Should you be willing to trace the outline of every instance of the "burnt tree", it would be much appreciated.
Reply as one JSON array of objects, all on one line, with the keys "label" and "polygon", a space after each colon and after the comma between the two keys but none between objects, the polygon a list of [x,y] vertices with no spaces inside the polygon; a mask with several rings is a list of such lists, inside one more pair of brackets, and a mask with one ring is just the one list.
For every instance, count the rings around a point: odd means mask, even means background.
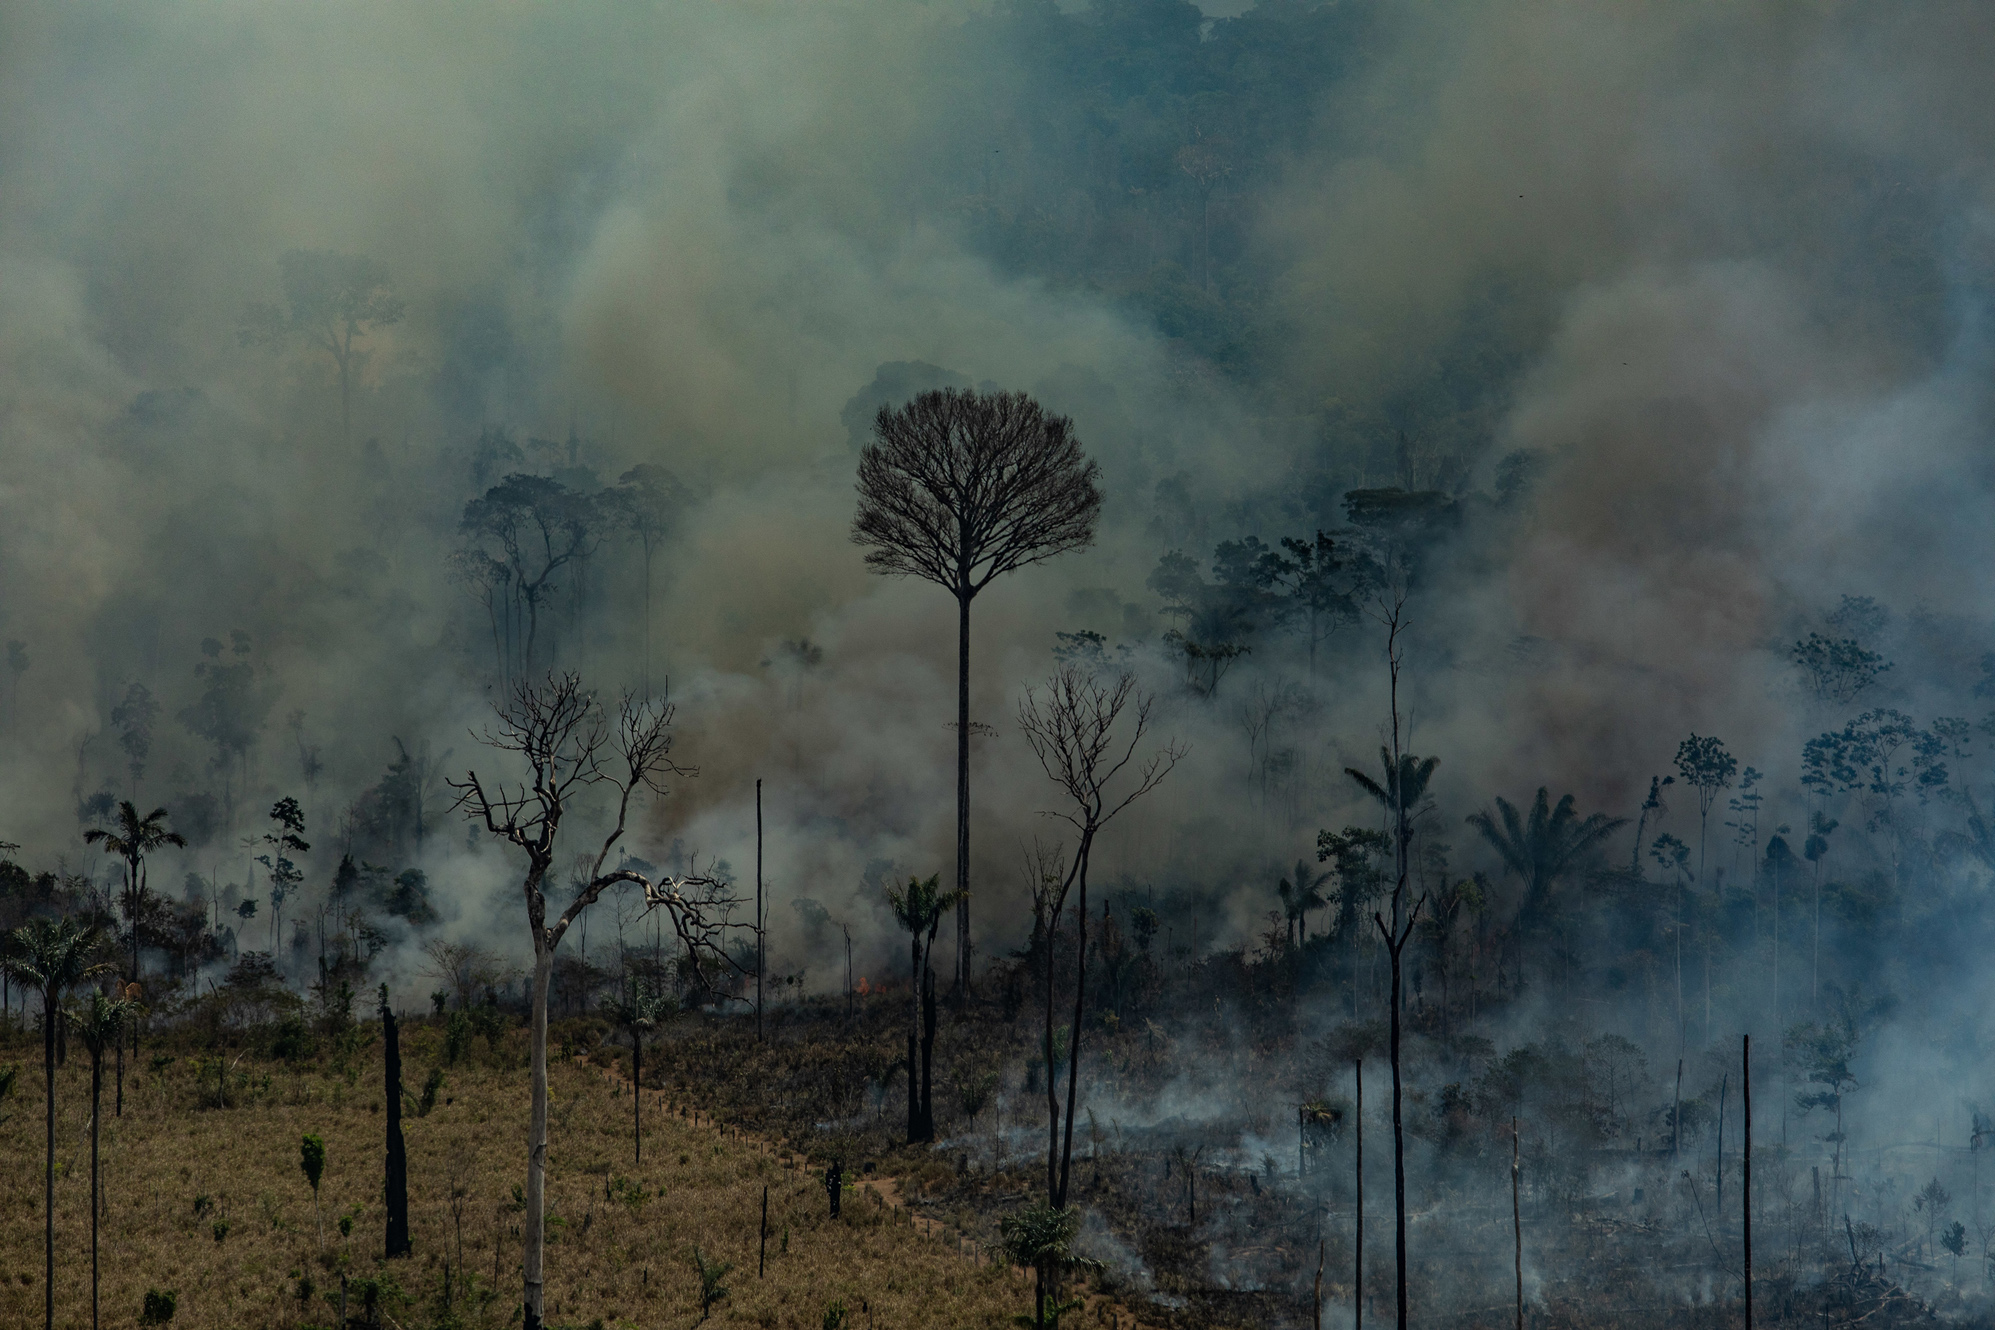
[{"label": "burnt tree", "polygon": [[[1048,1196],[1055,1210],[1066,1207],[1071,1168],[1074,1118],[1087,963],[1087,887],[1092,848],[1103,827],[1136,800],[1151,791],[1190,750],[1172,740],[1131,770],[1137,749],[1151,725],[1152,699],[1139,692],[1133,676],[1125,673],[1107,680],[1070,661],[1047,680],[1043,692],[1029,688],[1019,707],[1019,725],[1049,778],[1068,796],[1068,807],[1047,813],[1069,823],[1078,834],[1074,856],[1057,881],[1041,884],[1049,894],[1043,1050],[1048,1068],[1047,1095],[1049,1119]],[[1064,1132],[1052,1068],[1054,1062],[1052,929],[1070,890],[1077,888],[1074,1002],[1068,1049],[1067,1099]]]},{"label": "burnt tree", "polygon": [[[451,785],[465,814],[527,857],[522,886],[533,950],[531,1010],[531,1116],[523,1234],[524,1330],[541,1330],[544,1323],[544,1204],[548,1127],[547,1008],[554,954],[570,925],[611,886],[626,881],[641,886],[649,909],[665,908],[677,937],[695,961],[692,973],[703,974],[707,963],[733,965],[720,943],[726,912],[734,903],[722,884],[701,876],[654,881],[629,868],[604,872],[605,861],[622,836],[640,791],[663,795],[667,776],[692,777],[697,771],[671,761],[673,708],[667,703],[625,695],[612,718],[573,672],[518,683],[496,708],[496,724],[478,737],[490,747],[513,755],[528,769],[524,781],[489,785],[475,770]],[[572,901],[555,922],[548,923],[545,890],[563,818],[590,792],[607,793],[611,805],[608,828]]]},{"label": "burnt tree", "polygon": [[970,959],[968,820],[970,606],[993,578],[1091,543],[1102,502],[1098,466],[1084,455],[1069,418],[1049,414],[1024,394],[945,389],[921,394],[898,409],[882,407],[874,423],[875,441],[862,451],[858,474],[859,506],[851,534],[854,542],[869,548],[864,561],[877,573],[920,577],[949,591],[958,603],[956,981],[959,1000],[968,994]]},{"label": "burnt tree", "polygon": [[388,987],[385,983],[380,986],[380,1012],[383,1032],[386,1121],[385,1163],[385,1256],[389,1259],[410,1255],[412,1250],[409,1225],[407,1155],[401,1120],[403,1091],[398,1025],[389,1001]]}]

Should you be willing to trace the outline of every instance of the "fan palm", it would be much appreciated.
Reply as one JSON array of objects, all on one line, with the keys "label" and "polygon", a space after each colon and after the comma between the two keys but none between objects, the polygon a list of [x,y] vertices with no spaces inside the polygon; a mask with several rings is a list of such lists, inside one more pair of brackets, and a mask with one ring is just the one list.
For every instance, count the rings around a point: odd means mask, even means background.
[{"label": "fan palm", "polygon": [[1575,810],[1575,796],[1567,793],[1554,807],[1549,804],[1547,788],[1540,787],[1527,815],[1520,816],[1518,809],[1500,796],[1494,799],[1495,813],[1486,810],[1473,813],[1466,819],[1499,854],[1507,871],[1515,874],[1526,884],[1522,918],[1534,921],[1542,916],[1555,885],[1575,867],[1583,855],[1629,821],[1599,813],[1580,819]]},{"label": "fan palm", "polygon": [[68,919],[37,918],[12,932],[11,952],[3,960],[9,975],[24,987],[36,990],[42,998],[46,1120],[45,1179],[45,1327],[53,1329],[54,1253],[53,1214],[55,1122],[55,1073],[58,1035],[62,1023],[61,1000],[67,989],[113,967],[92,960],[102,936],[96,925],[79,925]]},{"label": "fan palm", "polygon": [[641,1104],[642,1096],[641,1073],[642,1042],[644,1035],[656,1025],[658,1019],[676,1009],[676,1003],[672,995],[644,989],[634,974],[627,977],[624,995],[619,999],[613,999],[606,1005],[613,1020],[631,1033],[633,1052],[632,1084],[633,1088],[634,1161],[641,1164]]},{"label": "fan palm", "polygon": [[[910,1144],[933,1140],[932,1084],[928,1073],[933,1039],[932,1026],[922,1020],[925,1000],[932,1020],[933,999],[926,992],[927,964],[942,915],[956,905],[960,892],[940,890],[938,874],[925,880],[910,877],[905,889],[890,886],[887,896],[894,919],[911,937],[912,996],[908,1046],[909,1097],[908,1140]],[[923,1053],[917,1064],[917,1044]]]},{"label": "fan palm", "polygon": [[105,1050],[121,1038],[124,1025],[136,1012],[137,1002],[123,996],[113,997],[95,991],[81,1008],[65,1013],[72,1027],[84,1043],[91,1059],[91,1195],[92,1329],[99,1325],[99,1264],[98,1260],[99,1176],[99,1127],[102,1074]]}]

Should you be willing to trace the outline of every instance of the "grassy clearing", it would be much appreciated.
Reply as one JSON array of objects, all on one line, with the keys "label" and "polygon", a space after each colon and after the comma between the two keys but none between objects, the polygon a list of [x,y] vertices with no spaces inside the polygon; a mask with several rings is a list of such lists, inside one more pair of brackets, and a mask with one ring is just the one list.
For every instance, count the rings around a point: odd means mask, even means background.
[{"label": "grassy clearing", "polygon": [[[148,1288],[178,1291],[173,1327],[330,1326],[342,1272],[348,1277],[348,1316],[360,1317],[371,1282],[384,1325],[494,1327],[517,1323],[520,1214],[513,1189],[523,1181],[528,1089],[518,1059],[524,1032],[514,1031],[480,1063],[452,1066],[427,1116],[406,1115],[414,1257],[383,1263],[382,1081],[378,1048],[293,1065],[244,1055],[219,1072],[213,1059],[146,1052],[128,1079],[124,1116],[103,1122],[102,1299],[106,1326],[134,1325]],[[819,1330],[833,1301],[846,1305],[846,1327],[1002,1327],[1029,1304],[1029,1287],[1013,1273],[960,1253],[950,1237],[925,1235],[862,1184],[833,1223],[820,1176],[758,1142],[674,1115],[647,1093],[644,1164],[632,1166],[629,1089],[591,1065],[555,1067],[549,1176],[548,1310],[552,1325],[694,1325],[700,1314],[695,1243],[707,1261],[733,1263],[710,1323]],[[16,1041],[0,1057],[22,1067],[14,1094],[0,1103],[0,1326],[39,1325],[42,1307],[42,1089],[38,1047]],[[58,1074],[57,1324],[89,1325],[88,1064],[75,1056]],[[413,1023],[404,1032],[407,1088],[415,1092],[442,1054],[438,1030]],[[317,1215],[298,1157],[305,1132],[323,1136],[327,1155]],[[756,1279],[757,1224],[763,1186],[769,1187],[768,1276]]]}]

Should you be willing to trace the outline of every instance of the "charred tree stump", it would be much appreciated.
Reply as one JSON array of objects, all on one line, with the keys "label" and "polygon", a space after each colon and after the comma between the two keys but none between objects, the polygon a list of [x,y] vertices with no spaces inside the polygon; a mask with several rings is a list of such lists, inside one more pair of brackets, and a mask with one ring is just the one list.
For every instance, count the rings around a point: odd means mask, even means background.
[{"label": "charred tree stump", "polygon": [[386,984],[381,991],[381,1011],[385,1057],[386,1159],[385,1201],[386,1205],[386,1229],[385,1254],[388,1259],[409,1256],[412,1250],[408,1212],[407,1156],[401,1120],[403,1094],[398,1024],[388,1001]]}]

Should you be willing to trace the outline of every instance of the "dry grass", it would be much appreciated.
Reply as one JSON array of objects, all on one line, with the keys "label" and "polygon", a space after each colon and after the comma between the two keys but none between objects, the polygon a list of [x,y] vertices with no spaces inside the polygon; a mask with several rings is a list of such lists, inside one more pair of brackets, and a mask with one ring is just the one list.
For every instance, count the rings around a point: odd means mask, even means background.
[{"label": "dry grass", "polygon": [[[528,1094],[514,1030],[492,1065],[453,1067],[432,1112],[406,1116],[414,1257],[387,1264],[378,1258],[383,1245],[381,1072],[378,1047],[357,1058],[350,1078],[321,1061],[300,1068],[245,1057],[231,1067],[231,1107],[214,1108],[214,1072],[183,1056],[128,1077],[124,1117],[103,1122],[102,1299],[106,1326],[134,1325],[147,1288],[178,1290],[177,1327],[328,1326],[340,1277],[381,1280],[388,1325],[484,1327],[517,1324],[520,1216],[512,1192],[523,1181]],[[862,1189],[834,1224],[819,1175],[788,1166],[779,1152],[673,1115],[647,1093],[644,1164],[632,1167],[629,1091],[593,1066],[556,1067],[549,1175],[548,1313],[551,1324],[693,1325],[700,1317],[691,1248],[735,1266],[710,1323],[819,1329],[828,1303],[843,1301],[849,1327],[1002,1327],[1029,1303],[1029,1288],[1011,1272],[960,1254],[950,1238],[924,1235]],[[16,1042],[0,1059],[22,1064],[15,1094],[0,1103],[0,1326],[39,1326],[42,1313],[42,1114],[39,1048]],[[79,1058],[58,1073],[57,1324],[89,1325],[88,1070]],[[323,1251],[298,1148],[306,1131],[324,1136]],[[413,1025],[405,1030],[405,1077],[413,1091],[438,1059],[436,1030]],[[757,1221],[763,1185],[769,1186],[768,1277],[755,1277]],[[461,1190],[462,1270],[450,1197]],[[353,1214],[350,1236],[336,1225]]]}]

